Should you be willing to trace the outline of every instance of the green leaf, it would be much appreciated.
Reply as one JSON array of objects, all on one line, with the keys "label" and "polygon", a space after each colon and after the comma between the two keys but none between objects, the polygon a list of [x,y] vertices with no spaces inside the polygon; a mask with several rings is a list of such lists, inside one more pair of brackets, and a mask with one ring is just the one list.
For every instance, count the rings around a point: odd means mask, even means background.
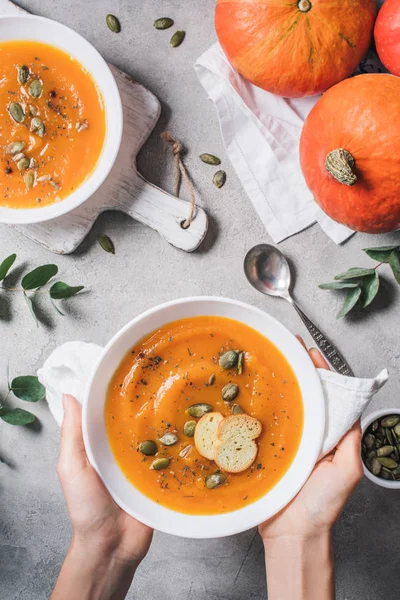
[{"label": "green leaf", "polygon": [[400,256],[398,252],[396,251],[392,251],[389,257],[389,264],[395,277],[397,282],[400,284]]},{"label": "green leaf", "polygon": [[356,288],[348,291],[344,304],[338,314],[336,318],[339,319],[343,317],[347,314],[353,309],[360,297],[362,291],[360,287]]},{"label": "green leaf", "polygon": [[333,278],[336,280],[347,280],[356,278],[360,278],[371,275],[374,273],[374,269],[366,268],[350,268],[347,272],[337,275]]},{"label": "green leaf", "polygon": [[34,319],[37,327],[39,327],[39,322],[36,315],[31,298],[24,292],[24,296],[25,300]]},{"label": "green leaf", "polygon": [[327,290],[348,289],[352,288],[356,288],[358,287],[358,283],[351,282],[345,281],[334,281],[336,282],[325,283],[318,286],[320,289]]},{"label": "green leaf", "polygon": [[399,244],[394,246],[387,246],[372,248],[365,248],[364,250],[370,258],[379,262],[387,262],[392,251],[399,248]]},{"label": "green leaf", "polygon": [[2,408],[0,411],[0,418],[9,424],[18,426],[27,425],[33,423],[36,419],[35,415],[27,411],[18,408],[14,409],[10,409]]},{"label": "green leaf", "polygon": [[36,376],[20,376],[13,379],[11,383],[11,390],[17,398],[24,401],[33,402],[37,402],[44,399],[46,392],[44,386],[41,384]]},{"label": "green leaf", "polygon": [[16,258],[16,254],[12,254],[3,261],[0,265],[0,281],[3,281],[7,275],[10,269],[14,263]]},{"label": "green leaf", "polygon": [[362,295],[360,301],[360,307],[364,308],[370,305],[378,293],[380,284],[379,276],[376,270],[374,274],[363,279],[362,286]]},{"label": "green leaf", "polygon": [[49,264],[38,267],[23,277],[21,284],[24,290],[33,290],[43,286],[48,283],[49,280],[56,275],[58,271],[58,267],[53,264]]},{"label": "green leaf", "polygon": [[54,283],[50,289],[50,298],[57,300],[69,298],[73,296],[79,292],[84,289],[84,286],[76,286],[74,287],[60,281],[55,283]]}]

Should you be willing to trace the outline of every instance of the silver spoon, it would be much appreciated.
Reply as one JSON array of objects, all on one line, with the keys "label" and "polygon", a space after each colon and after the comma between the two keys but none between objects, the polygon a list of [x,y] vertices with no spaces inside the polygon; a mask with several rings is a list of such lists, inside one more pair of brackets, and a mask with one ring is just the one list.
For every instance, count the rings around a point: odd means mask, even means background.
[{"label": "silver spoon", "polygon": [[296,304],[290,294],[291,281],[291,277],[289,265],[284,255],[276,248],[267,244],[261,244],[252,248],[247,254],[244,261],[244,268],[247,279],[255,289],[267,295],[283,298],[292,304],[301,318],[303,322],[324,356],[329,361],[336,371],[343,375],[350,376],[354,376],[353,372],[340,353],[333,344],[329,342],[325,336],[311,321]]}]

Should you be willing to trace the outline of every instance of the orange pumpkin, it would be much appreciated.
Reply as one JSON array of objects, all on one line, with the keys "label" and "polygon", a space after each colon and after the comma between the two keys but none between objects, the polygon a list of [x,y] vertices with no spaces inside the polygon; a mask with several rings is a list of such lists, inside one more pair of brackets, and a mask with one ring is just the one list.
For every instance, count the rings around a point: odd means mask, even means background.
[{"label": "orange pumpkin", "polygon": [[399,0],[386,0],[379,12],[375,25],[374,33],[376,48],[378,54],[381,61],[390,72],[400,77],[400,5]]},{"label": "orange pumpkin", "polygon": [[217,0],[215,20],[217,34],[221,45],[230,62],[239,73],[256,85],[272,93],[287,97],[299,97],[319,94],[352,74],[369,47],[376,11],[376,0],[288,0]]},{"label": "orange pumpkin", "polygon": [[370,233],[384,233],[400,229],[400,78],[386,74],[365,74],[343,81],[326,92],[313,108],[305,122],[300,142],[300,158],[304,177],[318,204],[332,219],[355,230]]}]

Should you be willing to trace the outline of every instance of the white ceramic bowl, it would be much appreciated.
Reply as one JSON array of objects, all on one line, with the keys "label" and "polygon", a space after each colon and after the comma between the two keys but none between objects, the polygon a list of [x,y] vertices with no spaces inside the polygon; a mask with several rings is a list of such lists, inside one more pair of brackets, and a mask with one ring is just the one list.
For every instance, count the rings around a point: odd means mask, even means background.
[{"label": "white ceramic bowl", "polygon": [[[295,337],[280,323],[263,311],[238,301],[215,297],[199,297],[176,300],[156,307],[138,316],[125,326],[105,347],[91,377],[84,397],[83,410],[83,434],[88,457],[117,503],[128,513],[149,526],[167,533],[189,538],[214,538],[235,534],[255,526],[279,512],[299,491],[309,476],[320,453],[325,426],[325,407],[322,389],[318,375],[307,353]],[[255,329],[273,342],[284,355],[294,370],[300,386],[304,405],[304,429],[297,455],[288,471],[271,491],[259,500],[234,512],[209,516],[196,516],[179,513],[159,505],[142,494],[128,481],[116,463],[108,442],[104,416],[104,408],[108,385],[116,369],[127,352],[140,340],[150,332],[171,321],[202,315],[222,316],[237,320]]]},{"label": "white ceramic bowl", "polygon": [[[361,424],[362,434],[364,435],[365,431],[371,424],[375,420],[391,414],[400,415],[400,408],[385,408],[374,412],[365,417],[362,417]],[[374,475],[368,470],[363,461],[362,462],[365,476],[370,480],[376,484],[382,487],[390,489],[400,489],[400,481],[395,481],[385,480]]]},{"label": "white ceramic bowl", "polygon": [[104,101],[106,116],[106,136],[102,152],[94,171],[79,187],[63,200],[48,206],[31,209],[15,209],[0,207],[0,223],[15,224],[28,224],[41,222],[56,218],[74,209],[90,198],[103,182],[109,173],[115,161],[120,147],[123,125],[123,117],[121,100],[118,88],[112,73],[104,60],[94,47],[81,36],[69,28],[57,22],[41,17],[29,15],[0,17],[0,42],[15,40],[26,40],[37,41],[57,47],[76,59],[92,76],[99,88]]}]

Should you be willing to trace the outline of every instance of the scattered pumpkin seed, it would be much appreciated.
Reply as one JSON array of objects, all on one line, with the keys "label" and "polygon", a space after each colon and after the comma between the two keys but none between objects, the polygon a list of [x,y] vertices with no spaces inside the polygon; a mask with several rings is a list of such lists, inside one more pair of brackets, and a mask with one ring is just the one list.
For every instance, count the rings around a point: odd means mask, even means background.
[{"label": "scattered pumpkin seed", "polygon": [[23,64],[18,67],[18,80],[21,85],[22,85],[26,84],[29,78],[29,73],[30,75],[29,68],[25,65]]},{"label": "scattered pumpkin seed", "polygon": [[214,175],[213,180],[214,185],[218,188],[222,188],[226,181],[226,172],[222,170],[218,170]]},{"label": "scattered pumpkin seed", "polygon": [[215,379],[216,379],[214,372],[213,374],[211,374],[207,384],[204,385],[210,386],[214,384],[215,383]]},{"label": "scattered pumpkin seed", "polygon": [[233,404],[232,406],[231,413],[233,415],[239,414],[243,414],[244,412],[242,408],[237,404]]},{"label": "scattered pumpkin seed", "polygon": [[387,428],[395,427],[396,425],[400,423],[400,416],[395,415],[391,415],[386,417],[382,419],[381,424],[382,427]]},{"label": "scattered pumpkin seed", "polygon": [[239,351],[238,359],[237,370],[239,375],[241,375],[243,371],[244,353],[242,350],[240,353]]},{"label": "scattered pumpkin seed", "polygon": [[207,153],[202,153],[199,158],[205,163],[210,165],[217,166],[221,164],[221,160],[217,157],[211,154]]},{"label": "scattered pumpkin seed", "polygon": [[383,456],[385,457],[378,457],[378,459],[381,465],[389,469],[395,469],[399,466],[397,462],[393,459],[389,457]]},{"label": "scattered pumpkin seed", "polygon": [[219,364],[222,369],[227,370],[234,368],[237,364],[239,355],[237,351],[232,350],[228,350],[221,355],[219,360]]},{"label": "scattered pumpkin seed", "polygon": [[153,25],[156,29],[160,30],[164,30],[170,28],[174,23],[174,22],[171,18],[163,17],[154,21]]},{"label": "scattered pumpkin seed", "polygon": [[145,440],[139,444],[139,451],[143,454],[147,456],[154,456],[157,452],[158,448],[157,447],[157,443],[152,440]]},{"label": "scattered pumpkin seed", "polygon": [[24,153],[22,152],[19,153],[14,155],[13,157],[13,161],[17,163],[23,158],[25,157]]},{"label": "scattered pumpkin seed", "polygon": [[205,480],[206,487],[209,489],[214,489],[225,483],[227,479],[225,474],[217,472],[212,474],[211,474],[206,477]]},{"label": "scattered pumpkin seed", "polygon": [[21,141],[17,141],[12,143],[7,146],[6,151],[8,154],[13,155],[20,153],[24,148],[25,147],[25,143]]},{"label": "scattered pumpkin seed", "polygon": [[8,110],[10,114],[14,121],[21,123],[24,121],[24,116],[25,118],[24,112],[20,104],[16,102],[11,102],[8,107]]},{"label": "scattered pumpkin seed", "polygon": [[183,458],[184,458],[189,455],[193,447],[190,443],[189,445],[185,446],[179,453],[179,456]]},{"label": "scattered pumpkin seed", "polygon": [[196,422],[191,420],[192,421],[189,421],[185,422],[183,429],[183,433],[188,437],[193,437],[195,432],[196,424]]},{"label": "scattered pumpkin seed", "polygon": [[25,184],[28,191],[32,189],[34,185],[35,181],[35,174],[34,170],[29,170],[26,174],[24,178]]},{"label": "scattered pumpkin seed", "polygon": [[159,458],[154,461],[150,467],[150,469],[155,470],[162,470],[168,467],[170,463],[170,459],[168,458]]},{"label": "scattered pumpkin seed", "polygon": [[222,397],[224,401],[230,402],[234,400],[235,400],[238,395],[239,391],[239,389],[238,385],[233,383],[228,383],[222,390]]},{"label": "scattered pumpkin seed", "polygon": [[178,441],[178,437],[173,433],[165,433],[159,440],[163,445],[167,446],[171,446],[175,445]]},{"label": "scattered pumpkin seed", "polygon": [[176,31],[171,38],[170,43],[171,46],[175,48],[176,47],[180,46],[184,40],[185,36],[185,31]]},{"label": "scattered pumpkin seed", "polygon": [[203,403],[192,404],[187,410],[187,413],[191,416],[195,418],[200,418],[205,415],[205,414],[213,411],[213,407],[209,404]]},{"label": "scattered pumpkin seed", "polygon": [[43,89],[43,85],[40,79],[34,79],[30,84],[28,90],[30,95],[34,98],[38,98],[41,96]]},{"label": "scattered pumpkin seed", "polygon": [[385,445],[387,446],[383,446],[376,451],[376,455],[379,457],[381,457],[390,456],[392,453],[394,449],[392,445]]},{"label": "scattered pumpkin seed", "polygon": [[115,254],[115,247],[111,239],[105,234],[100,234],[98,238],[98,242],[103,249],[104,250],[109,253],[114,254]]},{"label": "scattered pumpkin seed", "polygon": [[30,159],[29,159],[25,157],[18,161],[17,166],[20,171],[26,170],[30,165]]},{"label": "scattered pumpkin seed", "polygon": [[121,30],[121,26],[120,22],[117,17],[109,13],[106,17],[106,23],[109,29],[114,33],[119,33]]},{"label": "scattered pumpkin seed", "polygon": [[31,121],[30,130],[40,137],[42,137],[45,135],[46,129],[45,131],[45,126],[42,120],[38,117],[34,117]]}]

